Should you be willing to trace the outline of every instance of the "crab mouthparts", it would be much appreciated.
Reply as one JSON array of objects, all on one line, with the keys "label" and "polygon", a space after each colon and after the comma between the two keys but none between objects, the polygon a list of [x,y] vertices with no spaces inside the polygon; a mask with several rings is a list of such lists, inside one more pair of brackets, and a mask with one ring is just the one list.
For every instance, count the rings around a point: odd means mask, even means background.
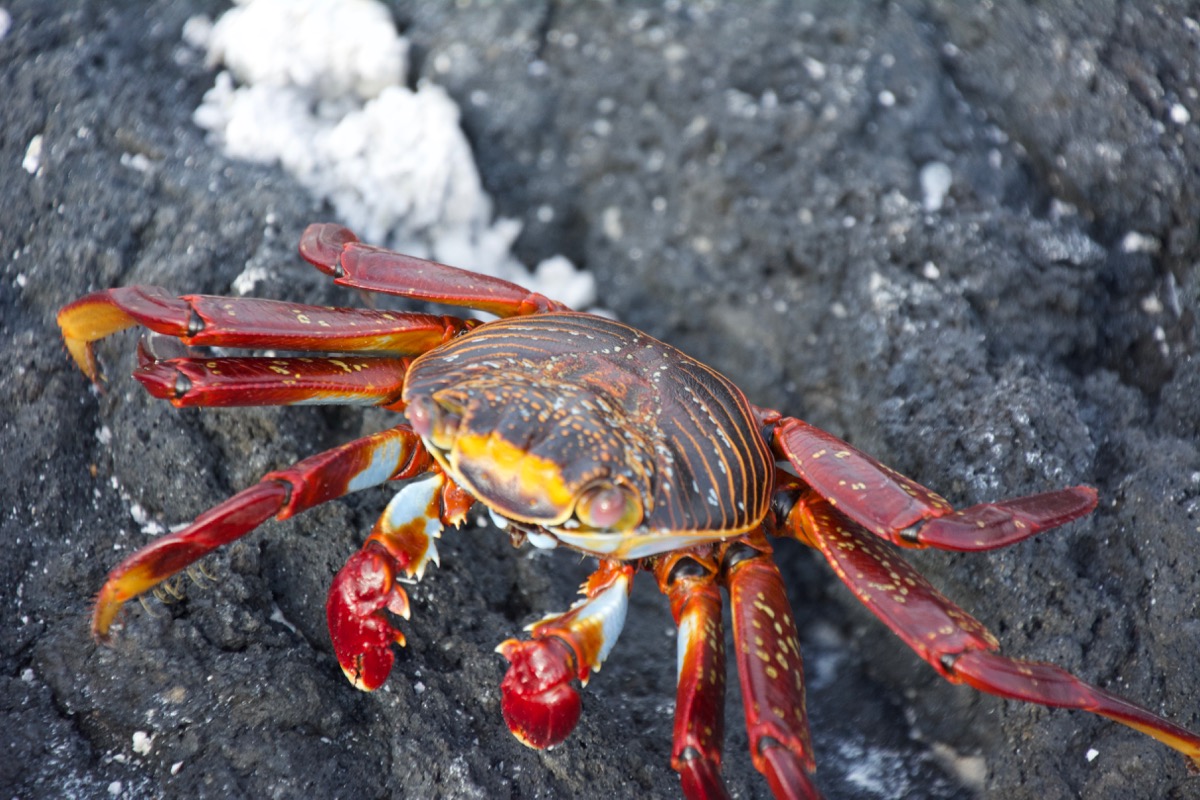
[{"label": "crab mouthparts", "polygon": [[548,528],[552,535],[562,544],[598,557],[626,560],[644,558],[670,551],[719,541],[739,534],[726,532],[660,532],[634,531],[621,532],[581,531],[562,528]]}]

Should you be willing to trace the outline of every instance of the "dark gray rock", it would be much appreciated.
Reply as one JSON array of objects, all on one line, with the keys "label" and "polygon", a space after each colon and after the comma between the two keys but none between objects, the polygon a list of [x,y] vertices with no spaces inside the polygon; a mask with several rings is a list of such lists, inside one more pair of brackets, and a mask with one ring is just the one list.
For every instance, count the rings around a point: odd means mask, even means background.
[{"label": "dark gray rock", "polygon": [[[1196,314],[1200,302],[1197,120],[1200,29],[1181,4],[980,5],[911,1],[891,5],[667,3],[663,8],[601,4],[396,3],[395,18],[414,44],[414,72],[444,85],[460,103],[484,179],[503,214],[526,222],[518,250],[529,262],[561,251],[597,275],[604,306],[728,373],[755,402],[804,416],[964,505],[1082,481],[1099,487],[1102,507],[1089,519],[993,555],[913,555],[933,582],[995,629],[1009,654],[1052,660],[1194,728],[1199,727],[1200,472]],[[515,551],[491,528],[472,528],[444,539],[442,563],[414,592],[408,645],[383,691],[360,695],[341,678],[324,629],[324,590],[387,499],[375,491],[275,524],[212,556],[184,601],[131,607],[112,647],[96,647],[86,631],[90,600],[110,566],[145,539],[130,504],[165,526],[183,522],[263,474],[377,424],[377,416],[309,409],[179,412],[149,399],[129,378],[134,336],[103,346],[111,390],[98,397],[69,362],[53,325],[56,308],[88,290],[139,281],[223,294],[249,261],[276,272],[259,293],[314,302],[350,302],[291,254],[303,225],[324,215],[287,176],[215,154],[189,118],[212,77],[179,39],[184,20],[222,4],[191,2],[49,4],[18,0],[0,47],[1,330],[0,604],[0,791],[12,797],[677,796],[669,761],[674,671],[670,614],[650,583],[641,582],[621,645],[586,690],[584,722],[566,745],[544,754],[521,747],[504,729],[497,700],[504,664],[491,647],[540,614],[566,607],[587,565]],[[1178,754],[1106,719],[995,700],[942,682],[853,601],[816,557],[785,543],[778,548],[801,626],[820,783],[830,797],[1200,797]],[[737,797],[764,797],[732,697],[725,774]],[[923,208],[922,169],[945,164],[953,179],[939,211]],[[35,134],[44,140],[41,171],[32,176],[20,165]],[[982,788],[963,779],[963,756],[987,763]],[[133,749],[135,732],[152,737],[148,752]]]}]

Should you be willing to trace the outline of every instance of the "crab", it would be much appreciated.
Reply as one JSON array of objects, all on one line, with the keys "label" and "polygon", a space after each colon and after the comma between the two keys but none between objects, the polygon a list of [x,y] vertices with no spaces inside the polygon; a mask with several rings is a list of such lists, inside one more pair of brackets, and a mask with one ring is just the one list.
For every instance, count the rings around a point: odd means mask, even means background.
[{"label": "crab", "polygon": [[819,551],[851,592],[941,676],[1002,697],[1100,714],[1155,738],[1200,765],[1200,736],[1051,664],[1009,658],[991,632],[935,589],[897,554],[900,548],[982,551],[1007,546],[1090,513],[1098,503],[1095,489],[1077,486],[957,510],[937,494],[837,438],[797,418],[751,404],[731,381],[673,347],[613,319],[576,311],[515,284],[367,245],[338,224],[314,224],[301,236],[300,255],[343,286],[463,307],[498,317],[489,322],[428,314],[311,306],[261,299],[172,294],[158,287],[131,286],[92,293],[62,308],[57,318],[70,354],[88,377],[101,384],[93,342],[135,324],[192,345],[307,352],[307,357],[198,356],[160,358],[142,347],[135,376],[152,394],[178,407],[331,404],[376,405],[403,414],[400,424],[320,453],[278,471],[127,557],[111,571],[96,600],[91,631],[107,640],[121,606],[273,517],[283,519],[351,492],[393,481],[403,482],[368,537],[331,582],[326,608],[332,646],[352,685],[374,691],[389,677],[411,607],[401,581],[418,580],[438,557],[436,538],[481,503],[519,545],[572,548],[599,561],[574,607],[531,624],[529,639],[508,639],[496,649],[510,663],[501,685],[501,711],[509,729],[523,744],[542,749],[562,743],[580,720],[580,686],[603,664],[622,629],[634,574],[649,572],[668,599],[677,627],[678,682],[671,762],[689,799],[728,796],[720,775],[726,666],[722,590],[729,596],[733,646],[753,764],[778,797],[818,797],[796,626],[769,538],[795,539]]}]

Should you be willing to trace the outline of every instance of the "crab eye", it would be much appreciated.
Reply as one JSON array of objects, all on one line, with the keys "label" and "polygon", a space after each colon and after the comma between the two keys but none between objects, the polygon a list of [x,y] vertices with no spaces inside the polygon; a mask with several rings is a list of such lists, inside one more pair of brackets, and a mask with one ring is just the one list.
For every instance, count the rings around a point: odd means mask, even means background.
[{"label": "crab eye", "polygon": [[407,405],[405,413],[414,431],[423,438],[432,442],[435,446],[445,449],[450,447],[461,420],[461,415],[441,404],[427,397],[417,397]]},{"label": "crab eye", "polygon": [[601,530],[628,530],[640,523],[643,515],[642,505],[638,497],[625,487],[609,483],[601,483],[588,488],[578,499],[575,509],[575,516],[585,527]]},{"label": "crab eye", "polygon": [[405,409],[405,414],[414,431],[420,436],[428,437],[432,430],[432,403],[428,398],[420,397],[410,402]]}]

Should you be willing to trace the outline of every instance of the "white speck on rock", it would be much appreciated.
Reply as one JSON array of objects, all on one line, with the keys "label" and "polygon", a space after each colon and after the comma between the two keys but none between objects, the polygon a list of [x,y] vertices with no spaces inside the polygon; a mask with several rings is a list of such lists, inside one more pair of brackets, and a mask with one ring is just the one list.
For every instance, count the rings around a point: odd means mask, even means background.
[{"label": "white speck on rock", "polygon": [[28,145],[22,162],[22,166],[28,174],[37,174],[40,170],[43,151],[43,136],[40,134],[35,134],[31,139]]},{"label": "white speck on rock", "polygon": [[153,743],[153,736],[143,731],[135,731],[132,736],[132,748],[135,753],[144,756],[150,753]]},{"label": "white speck on rock", "polygon": [[934,161],[926,164],[921,168],[919,175],[919,181],[922,193],[922,206],[928,212],[940,211],[954,179],[949,165],[939,161]]},{"label": "white speck on rock", "polygon": [[1135,231],[1129,231],[1122,239],[1120,245],[1121,251],[1125,253],[1134,253],[1139,252],[1151,254],[1157,254],[1161,249],[1161,241],[1156,237]]},{"label": "white speck on rock", "polygon": [[621,218],[621,212],[619,207],[611,206],[604,209],[601,216],[602,229],[606,237],[613,241],[617,241],[621,239],[624,233]]},{"label": "white speck on rock", "polygon": [[234,279],[231,286],[234,292],[240,296],[244,296],[252,292],[257,284],[270,278],[270,274],[265,268],[248,266]]}]

